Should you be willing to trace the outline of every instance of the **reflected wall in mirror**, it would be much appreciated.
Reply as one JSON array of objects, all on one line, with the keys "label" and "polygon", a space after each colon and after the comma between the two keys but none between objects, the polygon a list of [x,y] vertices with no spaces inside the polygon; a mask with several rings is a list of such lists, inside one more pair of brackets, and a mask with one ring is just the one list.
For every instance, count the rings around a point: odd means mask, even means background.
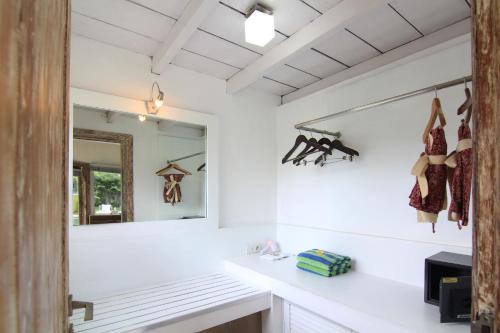
[{"label": "reflected wall in mirror", "polygon": [[75,106],[73,118],[73,194],[72,199],[73,225],[204,218],[206,214],[206,161],[205,157],[206,145],[206,127],[156,118],[149,118],[141,123],[135,114],[123,113],[86,108]]}]

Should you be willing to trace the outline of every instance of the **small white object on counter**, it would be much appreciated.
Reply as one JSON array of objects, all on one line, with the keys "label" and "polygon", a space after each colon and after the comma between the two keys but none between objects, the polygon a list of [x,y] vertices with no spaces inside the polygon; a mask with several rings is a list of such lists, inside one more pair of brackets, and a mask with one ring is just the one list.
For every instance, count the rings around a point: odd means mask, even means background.
[{"label": "small white object on counter", "polygon": [[278,253],[274,254],[264,254],[259,257],[262,259],[263,259],[271,261],[281,260],[289,257],[291,255],[284,253]]},{"label": "small white object on counter", "polygon": [[271,290],[271,293],[288,301],[360,333],[466,333],[470,332],[470,324],[464,323],[440,324],[439,319],[439,308],[423,302],[424,289],[413,286],[352,271],[332,278],[328,278],[302,271],[295,267],[296,258],[292,257],[276,261],[261,260],[258,255],[234,258],[225,261],[225,268],[230,273]]}]

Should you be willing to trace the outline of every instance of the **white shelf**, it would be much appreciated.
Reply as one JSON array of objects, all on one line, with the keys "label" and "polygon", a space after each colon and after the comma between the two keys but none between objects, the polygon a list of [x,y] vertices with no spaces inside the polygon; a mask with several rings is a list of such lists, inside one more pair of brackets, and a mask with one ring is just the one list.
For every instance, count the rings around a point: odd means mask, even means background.
[{"label": "white shelf", "polygon": [[225,268],[230,273],[259,285],[264,288],[269,288],[273,294],[293,303],[361,333],[375,333],[379,332],[404,333],[410,332],[427,333],[460,333],[470,332],[470,325],[465,323],[439,324],[439,307],[424,303],[424,293],[423,289],[413,286],[352,271],[343,275],[327,278],[299,270],[295,266],[296,261],[295,257],[273,262],[261,259],[257,256],[244,256],[225,261]]}]

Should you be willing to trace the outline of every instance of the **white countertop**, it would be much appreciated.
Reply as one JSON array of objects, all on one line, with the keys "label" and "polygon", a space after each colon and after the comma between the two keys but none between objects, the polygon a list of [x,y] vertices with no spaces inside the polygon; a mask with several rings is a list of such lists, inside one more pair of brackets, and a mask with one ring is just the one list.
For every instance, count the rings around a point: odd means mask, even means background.
[{"label": "white countertop", "polygon": [[272,293],[289,301],[361,333],[390,332],[447,333],[460,333],[470,332],[470,325],[466,323],[457,323],[443,324],[439,323],[439,308],[424,302],[424,289],[413,286],[352,271],[342,275],[328,278],[302,271],[295,267],[296,258],[292,257],[278,261],[269,261],[261,259],[255,255],[226,260],[225,267],[227,271],[249,281],[270,289]]}]

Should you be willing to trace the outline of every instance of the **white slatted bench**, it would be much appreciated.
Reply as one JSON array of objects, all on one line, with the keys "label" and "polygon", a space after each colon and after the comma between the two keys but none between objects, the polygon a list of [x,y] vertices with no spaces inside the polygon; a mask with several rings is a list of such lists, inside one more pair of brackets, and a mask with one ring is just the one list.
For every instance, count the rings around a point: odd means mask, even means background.
[{"label": "white slatted bench", "polygon": [[252,286],[223,273],[211,274],[130,291],[99,299],[94,301],[94,316],[92,321],[83,321],[84,311],[80,309],[75,311],[70,320],[74,328],[74,332],[94,333],[139,332],[164,333],[170,332],[181,333],[196,332],[265,310],[270,308],[271,298],[270,292]]}]

